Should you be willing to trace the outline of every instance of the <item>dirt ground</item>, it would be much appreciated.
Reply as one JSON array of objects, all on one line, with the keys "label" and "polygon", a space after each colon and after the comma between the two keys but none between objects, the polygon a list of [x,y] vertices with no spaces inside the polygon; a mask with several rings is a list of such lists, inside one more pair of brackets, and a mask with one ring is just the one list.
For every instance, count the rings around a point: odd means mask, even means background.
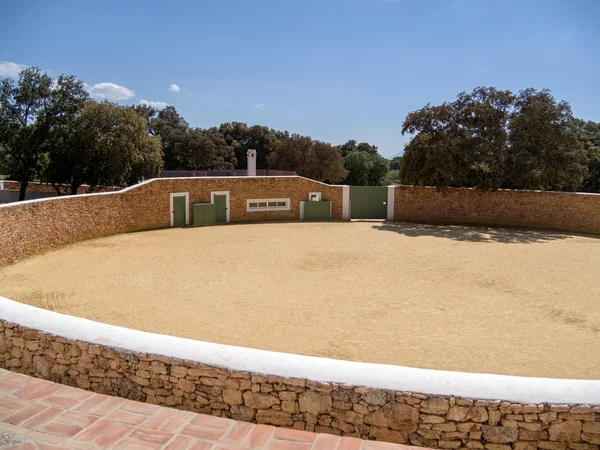
[{"label": "dirt ground", "polygon": [[35,306],[129,328],[239,346],[351,360],[447,370],[548,377],[600,379],[600,238],[540,231],[367,222],[337,223],[278,223],[163,230],[114,236],[76,244],[22,261],[0,269],[0,295]]}]

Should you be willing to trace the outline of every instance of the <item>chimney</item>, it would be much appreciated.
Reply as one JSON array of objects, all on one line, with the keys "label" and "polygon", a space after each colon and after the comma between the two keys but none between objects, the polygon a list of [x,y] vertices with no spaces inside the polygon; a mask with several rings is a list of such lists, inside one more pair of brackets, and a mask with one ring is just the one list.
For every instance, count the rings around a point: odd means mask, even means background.
[{"label": "chimney", "polygon": [[247,176],[251,177],[249,176],[255,177],[256,175],[256,150],[250,148],[247,152]]}]

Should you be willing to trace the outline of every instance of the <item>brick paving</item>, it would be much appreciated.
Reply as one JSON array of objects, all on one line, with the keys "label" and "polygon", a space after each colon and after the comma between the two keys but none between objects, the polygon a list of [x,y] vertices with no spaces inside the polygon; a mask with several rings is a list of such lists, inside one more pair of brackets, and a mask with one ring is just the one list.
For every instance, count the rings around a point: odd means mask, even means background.
[{"label": "brick paving", "polygon": [[[95,449],[105,448],[129,450],[139,449],[144,450],[162,449],[169,450],[409,450],[409,446],[349,438],[243,422],[168,408],[94,393],[34,378],[0,369],[0,432],[19,437],[14,440],[19,443],[8,447],[0,442],[0,448],[9,448],[14,450]],[[415,446],[413,450],[423,450]]]}]

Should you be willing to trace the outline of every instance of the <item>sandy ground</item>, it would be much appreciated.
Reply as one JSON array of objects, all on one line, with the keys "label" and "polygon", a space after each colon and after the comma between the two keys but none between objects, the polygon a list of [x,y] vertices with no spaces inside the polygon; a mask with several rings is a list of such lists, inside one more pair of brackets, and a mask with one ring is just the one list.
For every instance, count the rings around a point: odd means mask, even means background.
[{"label": "sandy ground", "polygon": [[164,230],[115,236],[76,244],[0,269],[0,295],[46,309],[130,328],[240,346],[343,359],[458,371],[588,379],[600,377],[600,239],[541,231],[417,225],[394,223],[355,222],[351,223],[281,223]]}]

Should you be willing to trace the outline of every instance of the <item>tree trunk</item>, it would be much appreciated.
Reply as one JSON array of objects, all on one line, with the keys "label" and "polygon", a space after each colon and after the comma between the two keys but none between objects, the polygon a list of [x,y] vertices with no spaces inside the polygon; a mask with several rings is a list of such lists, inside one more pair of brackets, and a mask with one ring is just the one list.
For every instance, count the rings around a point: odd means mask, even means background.
[{"label": "tree trunk", "polygon": [[70,185],[70,195],[77,195],[78,188],[80,187],[80,184],[76,182],[72,182]]},{"label": "tree trunk", "polygon": [[19,194],[19,201],[21,201],[25,200],[26,193],[28,185],[28,178],[24,178],[26,179],[22,179],[21,182]]},{"label": "tree trunk", "polygon": [[52,187],[56,190],[58,196],[61,196],[62,194],[60,190],[60,186],[55,183],[52,183]]}]

